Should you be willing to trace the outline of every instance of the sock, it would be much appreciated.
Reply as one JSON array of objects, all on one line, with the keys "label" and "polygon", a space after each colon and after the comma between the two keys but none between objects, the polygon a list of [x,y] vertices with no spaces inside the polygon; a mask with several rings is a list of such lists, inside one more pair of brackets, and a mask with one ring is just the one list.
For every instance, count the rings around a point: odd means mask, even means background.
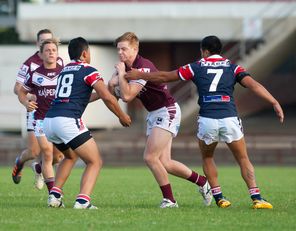
[{"label": "sock", "polygon": [[260,200],[262,199],[260,193],[260,189],[257,187],[252,187],[254,188],[249,188],[249,193],[251,197],[252,200]]},{"label": "sock", "polygon": [[176,202],[173,196],[172,189],[171,190],[171,185],[169,184],[161,186],[160,187],[160,188],[162,192],[163,198],[169,199],[170,200],[174,203]]},{"label": "sock", "polygon": [[204,186],[207,180],[205,176],[202,176],[197,173],[193,171],[192,172],[192,173],[190,177],[186,179],[189,181],[198,185],[199,186]]},{"label": "sock", "polygon": [[55,186],[53,187],[52,187],[49,194],[51,194],[55,196],[56,198],[60,198],[62,194],[62,190],[59,188]]},{"label": "sock", "polygon": [[41,174],[42,170],[41,165],[41,163],[37,163],[35,166],[35,171],[39,174]]},{"label": "sock", "polygon": [[16,161],[16,164],[19,169],[22,169],[24,164],[25,163],[21,163],[20,158],[19,156]]},{"label": "sock", "polygon": [[80,204],[84,204],[88,202],[90,202],[90,196],[86,194],[78,194],[76,198],[76,201],[80,203]]},{"label": "sock", "polygon": [[48,192],[49,194],[54,185],[54,181],[56,179],[53,177],[51,177],[44,180],[44,181],[47,186],[48,190]]},{"label": "sock", "polygon": [[222,198],[223,198],[223,194],[222,193],[221,188],[220,186],[216,186],[212,188],[211,187],[212,194],[215,199],[216,203],[217,202]]}]

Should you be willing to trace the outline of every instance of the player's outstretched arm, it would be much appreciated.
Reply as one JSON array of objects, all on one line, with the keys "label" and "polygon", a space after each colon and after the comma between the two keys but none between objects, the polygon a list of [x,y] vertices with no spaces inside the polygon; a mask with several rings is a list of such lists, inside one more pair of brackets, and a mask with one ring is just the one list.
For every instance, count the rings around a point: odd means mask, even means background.
[{"label": "player's outstretched arm", "polygon": [[242,85],[248,88],[257,95],[262,98],[268,102],[273,105],[274,110],[279,118],[280,122],[283,123],[284,119],[284,114],[280,104],[279,103],[268,91],[267,89],[258,82],[254,80],[251,76],[247,76],[243,78],[241,82]]},{"label": "player's outstretched arm", "polygon": [[149,80],[149,81],[158,83],[171,82],[179,80],[178,72],[176,70],[168,72],[163,71],[146,73],[145,72],[141,72],[135,69],[132,69],[132,70],[126,73],[124,77],[128,80],[135,80],[140,79]]},{"label": "player's outstretched arm", "polygon": [[18,98],[21,104],[22,103],[26,108],[28,112],[29,110],[29,112],[34,110],[38,108],[37,103],[34,101],[30,100],[29,101],[27,97],[28,91],[23,87],[21,87],[18,92]]},{"label": "player's outstretched arm", "polygon": [[121,124],[125,127],[127,127],[131,125],[131,120],[129,116],[125,113],[122,110],[119,105],[117,100],[109,91],[105,85],[103,81],[97,81],[93,86],[93,87],[98,95],[103,101],[108,108],[119,118]]},{"label": "player's outstretched arm", "polygon": [[90,95],[89,103],[93,102],[99,99],[100,99],[100,98],[96,92],[92,92],[91,97]]}]

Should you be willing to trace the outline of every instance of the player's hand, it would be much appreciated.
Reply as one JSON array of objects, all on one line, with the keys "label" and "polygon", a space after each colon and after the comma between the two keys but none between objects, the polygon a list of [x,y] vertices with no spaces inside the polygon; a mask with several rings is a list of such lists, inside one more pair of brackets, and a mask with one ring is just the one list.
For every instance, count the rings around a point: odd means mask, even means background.
[{"label": "player's hand", "polygon": [[121,125],[125,127],[129,127],[131,124],[131,118],[129,117],[130,116],[124,113],[122,117],[119,118]]},{"label": "player's hand", "polygon": [[119,80],[117,70],[114,74],[113,72],[112,78],[109,80],[108,84],[110,87],[114,87],[119,85]]},{"label": "player's hand", "polygon": [[123,62],[118,62],[115,66],[116,69],[119,75],[124,75],[125,73],[125,63]]},{"label": "player's hand", "polygon": [[273,105],[274,110],[279,118],[281,124],[282,122],[283,124],[284,118],[284,114],[282,109],[279,103],[277,101],[277,103]]},{"label": "player's hand", "polygon": [[36,110],[38,108],[37,103],[37,102],[29,100],[28,100],[26,104],[26,108],[28,112],[30,112]]},{"label": "player's hand", "polygon": [[34,94],[28,93],[27,95],[27,99],[31,101],[35,101],[36,102],[37,100],[37,96]]},{"label": "player's hand", "polygon": [[141,72],[136,69],[134,69],[132,68],[131,70],[127,72],[124,76],[125,79],[130,80],[136,80],[140,79],[139,73]]}]

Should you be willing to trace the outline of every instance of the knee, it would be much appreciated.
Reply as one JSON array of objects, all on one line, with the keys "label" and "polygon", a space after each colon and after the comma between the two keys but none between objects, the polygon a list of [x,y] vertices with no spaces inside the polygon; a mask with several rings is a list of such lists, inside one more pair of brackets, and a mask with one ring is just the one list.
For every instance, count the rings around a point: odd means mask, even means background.
[{"label": "knee", "polygon": [[161,160],[161,162],[164,167],[167,171],[167,172],[171,173],[169,172],[172,172],[172,167],[173,169],[171,162],[171,160]]},{"label": "knee", "polygon": [[149,166],[149,165],[153,165],[154,162],[155,164],[156,159],[153,155],[149,153],[145,153],[143,158],[145,163]]},{"label": "knee", "polygon": [[98,168],[101,169],[103,165],[103,161],[100,157],[98,163]]},{"label": "knee", "polygon": [[56,154],[58,155],[54,155],[53,158],[53,165],[59,163],[64,159],[64,155],[62,154]]},{"label": "knee", "polygon": [[40,153],[40,149],[37,147],[29,147],[28,149],[29,153],[33,160],[34,159],[38,157]]}]

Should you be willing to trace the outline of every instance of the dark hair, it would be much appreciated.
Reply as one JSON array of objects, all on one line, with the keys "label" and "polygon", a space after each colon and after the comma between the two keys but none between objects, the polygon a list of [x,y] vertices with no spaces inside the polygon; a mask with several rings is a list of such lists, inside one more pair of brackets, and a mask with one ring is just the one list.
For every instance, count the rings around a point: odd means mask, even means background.
[{"label": "dark hair", "polygon": [[215,54],[220,54],[222,50],[222,44],[220,40],[217,36],[215,36],[211,35],[213,36],[208,36],[202,39],[201,44],[201,48],[203,51],[208,50],[212,55]]},{"label": "dark hair", "polygon": [[87,41],[83,38],[82,37],[78,37],[71,40],[70,41],[68,47],[68,53],[71,60],[78,60],[80,57],[83,51],[88,49],[89,45]]},{"label": "dark hair", "polygon": [[41,34],[52,34],[51,30],[47,29],[44,29],[40,30],[37,34],[37,41],[39,41],[39,38]]}]

